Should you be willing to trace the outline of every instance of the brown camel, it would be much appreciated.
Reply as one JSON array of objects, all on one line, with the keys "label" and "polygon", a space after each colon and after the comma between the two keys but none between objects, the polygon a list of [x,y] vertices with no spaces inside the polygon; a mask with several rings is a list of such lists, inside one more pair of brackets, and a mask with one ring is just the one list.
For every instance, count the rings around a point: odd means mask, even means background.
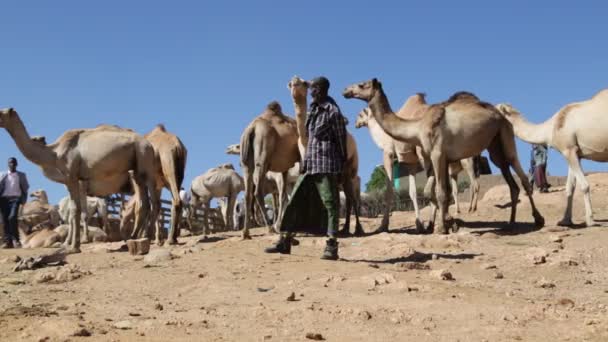
[{"label": "brown camel", "polygon": [[515,109],[509,105],[501,104],[496,107],[512,125],[516,136],[527,142],[535,144],[545,144],[557,150],[565,157],[569,167],[566,186],[567,204],[563,217],[557,224],[564,226],[572,226],[572,205],[574,190],[578,182],[584,195],[585,213],[586,226],[593,226],[597,225],[593,218],[593,213],[590,195],[590,188],[582,169],[580,159],[586,159],[601,162],[608,162],[608,121],[606,117],[608,110],[608,88],[599,92],[589,100],[569,104],[565,106],[544,123],[536,125],[529,122]]},{"label": "brown camel", "polygon": [[[80,252],[80,236],[81,198],[87,195],[96,196],[105,196],[115,193],[128,191],[130,187],[129,170],[135,170],[137,181],[141,186],[147,187],[152,199],[157,198],[154,182],[155,168],[154,148],[141,136],[131,131],[115,128],[107,130],[105,126],[91,129],[79,129],[67,131],[53,143],[49,145],[31,139],[17,112],[13,108],[0,110],[0,127],[4,127],[11,136],[20,150],[26,158],[40,167],[47,178],[66,185],[75,209],[75,218],[70,225],[70,232],[65,242],[68,252]],[[134,236],[137,236],[145,225],[146,216],[144,210],[137,210],[135,216]],[[138,200],[141,208],[149,206],[146,190]],[[152,204],[153,217],[156,217],[159,206],[153,199]]]},{"label": "brown camel", "polygon": [[[359,220],[360,212],[360,180],[358,175],[359,159],[357,145],[353,136],[347,130],[347,159],[343,173],[340,178],[340,185],[344,191],[345,195],[345,205],[346,209],[345,222],[343,227],[339,233],[345,235],[349,235],[351,210],[354,210],[356,223],[355,226],[355,235],[363,235],[364,232]],[[303,159],[306,152],[306,148],[308,143],[308,133],[305,125],[307,116],[307,100],[309,84],[310,83],[295,75],[288,84],[288,89],[290,90],[295,110],[296,124],[298,131],[298,145],[301,159]]]},{"label": "brown camel", "polygon": [[511,212],[510,223],[514,224],[516,216],[516,207],[520,190],[510,172],[509,167],[513,167],[525,189],[531,205],[536,226],[542,226],[544,222],[533,201],[531,187],[517,157],[513,132],[512,128],[493,106],[481,101],[472,93],[458,92],[445,102],[430,106],[421,118],[406,120],[395,116],[379,81],[373,79],[368,81],[351,85],[345,89],[343,95],[347,98],[355,98],[366,101],[376,120],[385,132],[395,139],[411,143],[421,147],[425,163],[433,166],[433,175],[426,186],[436,181],[435,197],[439,210],[440,218],[438,222],[436,232],[447,233],[446,221],[448,217],[447,206],[448,163],[475,156],[488,149],[491,159],[500,169],[510,188],[511,198]]},{"label": "brown camel", "polygon": [[[280,104],[273,100],[264,111],[249,124],[242,134],[240,143],[241,149],[241,164],[245,185],[245,203],[246,213],[253,213],[255,204],[263,211],[264,205],[263,199],[265,178],[268,171],[279,172],[285,180],[288,170],[300,159],[298,147],[298,136],[295,120],[283,114]],[[249,230],[251,226],[251,215],[246,214],[244,227],[242,233],[243,239],[250,239]],[[286,189],[284,180],[279,188],[279,211],[282,213]],[[267,221],[267,226],[272,230]]]},{"label": "brown camel", "polygon": [[[156,189],[159,197],[163,188],[167,188],[170,192],[172,197],[171,218],[170,230],[168,236],[168,244],[176,244],[179,233],[179,222],[181,218],[182,206],[179,195],[179,191],[181,187],[184,178],[187,156],[187,149],[177,136],[167,131],[164,125],[158,125],[150,132],[143,136],[153,147],[157,161],[156,180]],[[151,218],[155,223],[155,241],[157,245],[161,245],[161,224],[157,218]],[[125,208],[125,215],[132,216],[133,204],[131,199]],[[160,202],[160,196],[157,200]]]}]

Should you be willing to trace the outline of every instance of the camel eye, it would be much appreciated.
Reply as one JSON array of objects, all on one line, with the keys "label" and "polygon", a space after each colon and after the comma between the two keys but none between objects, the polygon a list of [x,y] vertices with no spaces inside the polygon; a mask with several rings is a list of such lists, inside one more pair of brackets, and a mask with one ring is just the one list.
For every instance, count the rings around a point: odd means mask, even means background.
[{"label": "camel eye", "polygon": [[359,84],[358,87],[362,89],[364,86],[363,84]]}]

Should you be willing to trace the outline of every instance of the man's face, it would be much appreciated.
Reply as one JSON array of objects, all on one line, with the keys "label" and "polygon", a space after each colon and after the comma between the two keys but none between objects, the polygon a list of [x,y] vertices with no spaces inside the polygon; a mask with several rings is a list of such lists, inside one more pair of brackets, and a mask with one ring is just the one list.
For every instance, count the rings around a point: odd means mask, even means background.
[{"label": "man's face", "polygon": [[13,172],[16,171],[17,163],[17,161],[13,159],[9,159],[8,164],[9,171]]},{"label": "man's face", "polygon": [[310,91],[312,99],[316,101],[321,101],[325,99],[327,95],[327,90],[324,89],[323,85],[317,83],[313,83],[310,87]]}]

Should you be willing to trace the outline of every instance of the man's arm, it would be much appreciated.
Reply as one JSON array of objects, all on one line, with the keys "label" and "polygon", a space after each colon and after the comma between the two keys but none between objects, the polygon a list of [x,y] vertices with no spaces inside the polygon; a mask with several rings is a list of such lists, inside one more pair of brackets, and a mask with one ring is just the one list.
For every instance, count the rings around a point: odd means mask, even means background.
[{"label": "man's arm", "polygon": [[27,201],[29,188],[29,183],[27,179],[27,177],[25,173],[21,173],[22,178],[21,176],[20,178],[21,180],[21,188],[22,192],[21,203],[23,204]]},{"label": "man's arm", "polygon": [[338,146],[338,150],[341,154],[342,160],[346,163],[347,155],[347,134],[345,121],[343,116],[338,112],[333,115],[333,129],[336,140]]}]

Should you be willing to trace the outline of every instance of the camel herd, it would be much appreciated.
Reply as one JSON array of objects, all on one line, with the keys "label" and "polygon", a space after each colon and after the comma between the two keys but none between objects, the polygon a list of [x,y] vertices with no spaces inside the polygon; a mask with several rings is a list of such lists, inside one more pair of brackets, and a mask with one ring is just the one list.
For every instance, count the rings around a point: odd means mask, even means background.
[{"label": "camel herd", "polygon": [[[520,180],[530,203],[535,224],[542,227],[544,220],[534,203],[531,186],[516,153],[515,136],[529,143],[545,144],[558,150],[568,162],[567,203],[561,225],[572,225],[572,197],[577,181],[583,190],[587,226],[594,225],[589,188],[580,164],[580,159],[608,162],[608,136],[604,116],[608,115],[608,90],[603,90],[587,101],[569,104],[544,123],[537,125],[529,123],[513,106],[506,104],[492,105],[467,92],[458,92],[444,102],[428,105],[423,94],[410,96],[398,112],[393,112],[380,82],[373,79],[348,86],[343,93],[344,98],[363,100],[367,105],[357,116],[355,128],[368,127],[373,140],[381,150],[388,181],[392,183],[392,165],[395,160],[407,165],[410,194],[416,214],[416,227],[419,232],[449,233],[449,228],[456,228],[448,212],[448,186],[456,190],[455,178],[462,169],[470,176],[472,189],[469,211],[476,210],[479,187],[473,168],[473,158],[486,149],[493,163],[499,168],[510,189],[511,201],[510,223],[515,222],[519,190],[511,172],[511,167]],[[108,231],[107,213],[100,197],[118,193],[132,193],[131,198],[123,209],[120,226],[132,239],[145,236],[161,245],[161,226],[158,220],[161,190],[166,187],[172,196],[171,221],[167,244],[176,244],[178,236],[183,204],[179,194],[184,178],[188,150],[179,138],[160,125],[143,136],[131,130],[112,125],[101,125],[94,128],[69,130],[49,145],[43,136],[30,136],[19,114],[12,108],[0,110],[0,126],[6,129],[24,156],[40,167],[46,177],[66,186],[69,196],[62,200],[59,210],[50,205],[45,191],[35,191],[31,195],[34,200],[23,207],[22,217],[31,226],[45,222],[57,225],[60,220],[67,224],[64,236],[47,232],[38,235],[36,244],[28,231],[23,233],[24,245],[48,247],[62,241],[69,252],[80,252],[81,231],[84,226],[83,241],[89,241],[88,216],[96,213],[102,220],[103,231]],[[209,206],[212,198],[225,198],[224,221],[228,227],[234,226],[233,214],[238,194],[245,190],[243,239],[250,238],[249,229],[257,223],[270,227],[264,206],[264,197],[271,194],[275,208],[275,231],[281,221],[283,209],[299,173],[299,163],[305,155],[308,137],[306,129],[308,82],[296,76],[288,83],[296,118],[286,115],[278,102],[272,102],[244,129],[239,144],[228,146],[226,153],[239,155],[243,178],[239,175],[231,164],[220,165],[195,178],[191,183],[192,206]],[[355,213],[355,234],[363,234],[359,218],[360,197],[359,158],[355,138],[349,133],[347,139],[347,159],[339,185],[344,193],[347,214],[342,233],[349,234],[351,210]],[[427,225],[423,225],[416,199],[415,174],[424,169],[429,176],[424,194],[431,198],[431,215]],[[377,232],[387,231],[394,193],[389,183],[386,187],[384,217]]]}]

